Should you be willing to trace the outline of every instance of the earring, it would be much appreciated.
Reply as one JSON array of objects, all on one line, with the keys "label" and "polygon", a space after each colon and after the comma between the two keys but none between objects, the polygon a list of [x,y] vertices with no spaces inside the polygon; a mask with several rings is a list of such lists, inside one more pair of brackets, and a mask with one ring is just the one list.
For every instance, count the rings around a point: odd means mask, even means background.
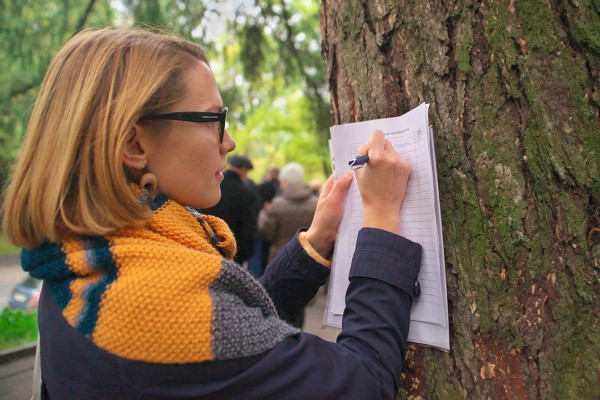
[{"label": "earring", "polygon": [[143,190],[142,195],[142,202],[148,204],[155,198],[157,190],[157,179],[155,175],[151,173],[145,173],[141,178],[139,183]]}]

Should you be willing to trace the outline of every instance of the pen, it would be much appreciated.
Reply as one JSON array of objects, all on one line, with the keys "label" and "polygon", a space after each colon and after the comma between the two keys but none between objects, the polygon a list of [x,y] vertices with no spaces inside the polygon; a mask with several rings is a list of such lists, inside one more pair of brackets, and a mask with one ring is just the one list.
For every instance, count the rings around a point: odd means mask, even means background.
[{"label": "pen", "polygon": [[364,167],[367,163],[369,159],[369,155],[358,155],[353,159],[349,161],[349,165],[351,170],[358,169]]}]

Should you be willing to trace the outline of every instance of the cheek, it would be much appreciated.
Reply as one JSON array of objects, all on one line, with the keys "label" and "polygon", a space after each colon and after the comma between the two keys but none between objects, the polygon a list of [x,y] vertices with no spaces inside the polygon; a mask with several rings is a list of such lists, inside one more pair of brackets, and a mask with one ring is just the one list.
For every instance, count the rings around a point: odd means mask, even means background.
[{"label": "cheek", "polygon": [[206,207],[205,202],[217,203],[220,197],[220,181],[217,176],[217,171],[224,166],[224,159],[220,156],[218,147],[206,142],[204,137],[195,137],[194,132],[190,132],[187,136],[183,135],[177,136],[188,139],[180,142],[163,143],[163,148],[158,150],[158,155],[151,170],[156,174],[159,181],[159,187],[170,197],[182,203],[196,207]]},{"label": "cheek", "polygon": [[215,156],[214,152],[209,152],[205,146],[202,150],[192,151],[189,148],[185,153],[185,157],[182,156],[178,162],[180,166],[179,170],[189,178],[191,182],[209,184],[217,178],[216,173],[219,169],[218,152]]}]

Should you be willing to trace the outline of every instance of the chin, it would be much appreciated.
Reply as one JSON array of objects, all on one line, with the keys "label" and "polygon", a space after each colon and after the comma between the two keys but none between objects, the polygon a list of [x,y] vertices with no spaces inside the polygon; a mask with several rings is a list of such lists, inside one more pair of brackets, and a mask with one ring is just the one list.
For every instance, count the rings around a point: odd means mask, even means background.
[{"label": "chin", "polygon": [[213,197],[215,198],[207,199],[203,199],[203,200],[201,204],[203,205],[195,208],[201,209],[204,209],[212,207],[218,204],[221,198],[221,193],[219,190],[218,196]]}]

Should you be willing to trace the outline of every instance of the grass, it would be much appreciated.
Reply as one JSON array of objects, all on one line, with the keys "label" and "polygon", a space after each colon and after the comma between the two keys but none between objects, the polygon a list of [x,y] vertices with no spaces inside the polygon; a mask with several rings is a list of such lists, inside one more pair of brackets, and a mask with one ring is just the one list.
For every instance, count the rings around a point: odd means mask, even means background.
[{"label": "grass", "polygon": [[19,254],[20,250],[21,249],[17,247],[12,244],[8,239],[3,232],[0,232],[0,255],[6,255]]},{"label": "grass", "polygon": [[38,333],[37,312],[27,313],[19,311],[12,311],[5,307],[0,316],[0,351],[35,342],[37,339]]},{"label": "grass", "polygon": [[[37,316],[37,312],[27,313],[19,311],[12,311],[5,307],[0,314],[0,351],[2,351],[23,345],[32,343],[36,341],[38,333]],[[13,245],[1,231],[0,234],[0,256],[7,255],[19,254],[20,248]]]}]

